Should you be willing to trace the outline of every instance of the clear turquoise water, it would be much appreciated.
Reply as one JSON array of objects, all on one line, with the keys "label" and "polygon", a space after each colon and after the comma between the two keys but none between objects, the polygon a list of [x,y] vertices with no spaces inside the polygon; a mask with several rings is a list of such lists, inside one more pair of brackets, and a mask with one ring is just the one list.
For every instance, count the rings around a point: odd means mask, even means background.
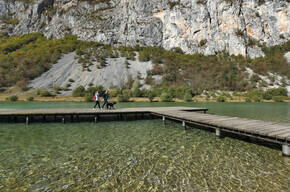
[{"label": "clear turquoise water", "polygon": [[0,191],[285,191],[289,190],[290,160],[281,156],[281,151],[230,138],[226,138],[219,140],[215,139],[216,134],[196,129],[182,130],[180,124],[168,121],[164,126],[160,120],[138,120],[140,121],[102,122],[97,124],[89,123],[79,123],[61,124],[57,123],[33,124],[27,126],[23,124],[1,124],[0,133]]},{"label": "clear turquoise water", "polygon": [[[209,109],[208,113],[220,115],[233,116],[254,119],[269,121],[286,123],[290,123],[290,103],[202,103],[192,102],[164,103],[165,102],[152,103],[146,102],[142,103],[138,103],[130,102],[128,103],[117,103],[116,108],[137,107],[158,107],[179,106],[198,107],[205,108]],[[94,105],[94,103],[77,102],[0,102],[0,109],[3,108],[92,108]]]},{"label": "clear turquoise water", "polygon": [[[168,121],[164,126],[161,120],[148,120],[89,123],[70,123],[66,124],[54,123],[33,123],[28,126],[22,123],[14,124],[0,123],[0,191],[154,191],[280,191],[289,191],[290,162],[289,158],[282,157],[281,151],[231,138],[216,139],[215,134],[197,129],[182,130],[180,123]],[[289,103],[118,103],[117,108],[128,107],[186,106],[210,108],[209,112],[214,114],[243,117],[271,121],[290,123],[289,113],[290,107]],[[0,102],[0,108],[92,108],[93,103],[53,102],[49,103],[33,102]]]}]

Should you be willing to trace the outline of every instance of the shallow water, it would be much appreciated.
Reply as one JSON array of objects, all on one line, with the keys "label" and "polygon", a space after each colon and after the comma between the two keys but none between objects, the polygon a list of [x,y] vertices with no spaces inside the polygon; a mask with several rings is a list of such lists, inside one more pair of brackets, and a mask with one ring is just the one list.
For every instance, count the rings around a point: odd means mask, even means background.
[{"label": "shallow water", "polygon": [[0,124],[0,191],[131,191],[240,191],[289,191],[290,159],[281,157],[281,151],[230,138],[216,139],[215,134],[197,129],[182,130],[179,123],[169,121],[164,126],[161,120],[156,120],[146,120],[132,121],[88,123],[71,123],[67,124],[53,123],[39,124],[35,123],[27,126],[23,124]]},{"label": "shallow water", "polygon": [[[129,102],[125,103],[118,103],[114,106],[117,108],[138,107],[160,107],[181,106],[194,107],[207,108],[209,109],[208,113],[213,114],[230,116],[247,118],[268,121],[286,123],[290,123],[290,103],[227,103],[214,103],[183,102],[156,102],[152,103],[146,102]],[[0,102],[0,109],[7,108],[70,108],[92,108],[94,105],[94,103],[80,102]]]}]

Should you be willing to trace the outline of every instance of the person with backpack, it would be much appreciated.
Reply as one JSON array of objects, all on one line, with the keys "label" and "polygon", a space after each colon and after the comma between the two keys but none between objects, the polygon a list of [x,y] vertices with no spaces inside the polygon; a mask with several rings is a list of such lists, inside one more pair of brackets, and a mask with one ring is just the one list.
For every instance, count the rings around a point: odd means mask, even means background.
[{"label": "person with backpack", "polygon": [[94,97],[94,99],[96,102],[93,108],[94,111],[96,107],[98,104],[98,108],[101,109],[99,101],[100,101],[100,99],[98,91],[96,91]]},{"label": "person with backpack", "polygon": [[102,110],[104,107],[108,102],[109,94],[108,95],[108,91],[107,89],[103,96],[104,100],[104,105],[103,103]]}]

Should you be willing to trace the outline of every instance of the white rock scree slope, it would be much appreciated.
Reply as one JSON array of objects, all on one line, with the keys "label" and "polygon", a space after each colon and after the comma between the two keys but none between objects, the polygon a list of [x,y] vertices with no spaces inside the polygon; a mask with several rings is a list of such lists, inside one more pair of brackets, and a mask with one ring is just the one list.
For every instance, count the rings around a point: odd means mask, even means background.
[{"label": "white rock scree slope", "polygon": [[[130,63],[130,67],[126,68],[125,62],[126,58],[106,58],[107,66],[101,69],[97,68],[98,63],[94,62],[92,66],[89,67],[90,71],[83,70],[81,63],[80,65],[75,58],[76,53],[69,53],[71,54],[66,54],[55,64],[51,68],[51,69],[44,73],[40,76],[33,80],[29,83],[29,87],[37,89],[42,88],[48,89],[52,89],[54,85],[58,85],[62,87],[65,87],[67,83],[71,84],[70,91],[63,91],[62,94],[65,95],[71,95],[73,89],[77,88],[78,86],[83,85],[86,89],[91,82],[94,86],[101,85],[108,89],[112,85],[120,86],[121,84],[126,82],[128,75],[131,74],[133,79],[136,79],[138,72],[141,74],[141,78],[146,78],[147,74],[147,70],[152,69],[152,65],[151,61],[147,62],[139,62],[137,58],[135,61],[127,61]],[[70,79],[74,80],[76,82],[69,82]],[[143,80],[140,81],[143,83]]]}]

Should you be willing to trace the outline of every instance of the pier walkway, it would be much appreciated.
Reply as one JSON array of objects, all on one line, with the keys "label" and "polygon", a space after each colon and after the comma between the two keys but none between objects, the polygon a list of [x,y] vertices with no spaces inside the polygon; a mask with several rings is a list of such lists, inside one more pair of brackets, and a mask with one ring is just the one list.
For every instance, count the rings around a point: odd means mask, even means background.
[{"label": "pier walkway", "polygon": [[290,124],[270,122],[259,120],[255,120],[243,118],[205,114],[208,109],[202,108],[180,107],[152,107],[150,108],[126,108],[111,110],[98,110],[94,111],[91,109],[0,109],[0,122],[8,121],[20,119],[24,119],[27,124],[29,123],[31,119],[38,117],[42,117],[44,122],[48,116],[54,117],[55,121],[60,116],[63,124],[69,116],[72,122],[75,117],[78,121],[80,116],[85,116],[94,117],[94,121],[97,122],[103,116],[108,116],[117,117],[117,119],[126,119],[127,115],[135,115],[135,117],[143,117],[143,115],[150,115],[162,117],[164,123],[167,118],[181,122],[184,128],[189,124],[212,129],[215,131],[217,138],[220,138],[224,132],[231,133],[257,139],[269,143],[274,143],[282,145],[282,153],[286,156],[290,156]]}]

